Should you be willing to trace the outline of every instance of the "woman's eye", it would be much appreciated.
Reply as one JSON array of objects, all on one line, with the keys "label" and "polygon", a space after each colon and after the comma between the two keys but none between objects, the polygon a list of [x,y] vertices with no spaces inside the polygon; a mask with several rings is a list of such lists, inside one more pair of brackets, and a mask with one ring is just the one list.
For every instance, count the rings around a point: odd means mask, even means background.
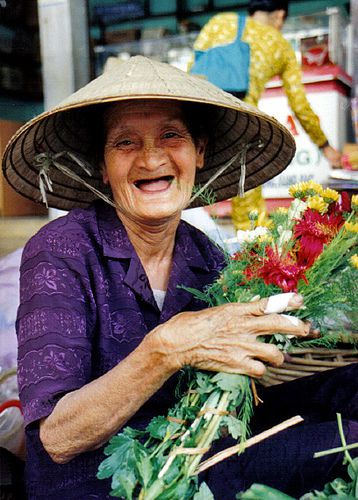
[{"label": "woman's eye", "polygon": [[168,132],[164,133],[163,137],[166,139],[176,138],[180,136],[179,135],[177,132],[170,131],[172,132]]},{"label": "woman's eye", "polygon": [[132,141],[128,139],[124,139],[124,140],[117,141],[115,144],[116,147],[123,147],[132,145]]}]

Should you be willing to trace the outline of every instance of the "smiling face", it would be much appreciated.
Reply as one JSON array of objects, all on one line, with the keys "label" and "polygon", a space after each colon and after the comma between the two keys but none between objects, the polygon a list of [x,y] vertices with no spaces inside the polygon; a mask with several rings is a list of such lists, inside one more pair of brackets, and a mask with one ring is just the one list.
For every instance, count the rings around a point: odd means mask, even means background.
[{"label": "smiling face", "polygon": [[133,220],[145,221],[171,218],[178,215],[188,205],[194,183],[196,168],[201,168],[204,163],[205,139],[194,140],[185,121],[181,104],[175,100],[148,100],[127,101],[113,105],[107,112],[105,116],[106,136],[104,148],[104,157],[103,178],[105,183],[109,183],[116,203],[121,214]]}]

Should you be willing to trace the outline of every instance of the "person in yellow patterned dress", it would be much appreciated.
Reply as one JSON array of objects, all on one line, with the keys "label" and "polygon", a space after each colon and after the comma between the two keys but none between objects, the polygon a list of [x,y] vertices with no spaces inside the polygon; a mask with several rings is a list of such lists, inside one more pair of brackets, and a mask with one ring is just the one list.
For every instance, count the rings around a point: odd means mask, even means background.
[{"label": "person in yellow patterned dress", "polygon": [[[249,88],[244,99],[248,103],[257,106],[266,84],[275,76],[280,76],[291,108],[300,123],[313,142],[318,146],[333,168],[341,166],[341,154],[330,145],[326,136],[321,128],[318,116],[313,111],[307,99],[302,80],[300,67],[297,61],[293,47],[283,36],[280,31],[288,13],[288,0],[251,0],[248,7],[249,14],[247,18],[242,38],[250,47]],[[234,12],[227,12],[214,15],[201,30],[194,44],[194,49],[202,51],[216,46],[233,42],[237,36],[238,14]],[[251,226],[247,214],[254,209],[259,212],[259,223],[265,223],[265,206],[261,186],[246,193],[244,198],[234,197],[232,201],[232,219],[236,229],[247,229]]]}]

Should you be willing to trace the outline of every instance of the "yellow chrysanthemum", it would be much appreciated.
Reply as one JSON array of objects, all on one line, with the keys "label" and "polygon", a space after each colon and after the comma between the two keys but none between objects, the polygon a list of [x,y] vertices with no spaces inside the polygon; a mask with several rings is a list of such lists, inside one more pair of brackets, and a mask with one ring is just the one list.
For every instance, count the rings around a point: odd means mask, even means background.
[{"label": "yellow chrysanthemum", "polygon": [[358,233],[358,223],[350,222],[345,222],[344,226],[347,231],[354,233]]},{"label": "yellow chrysanthemum", "polygon": [[358,269],[358,255],[356,254],[355,254],[351,256],[350,261],[354,268]]},{"label": "yellow chrysanthemum", "polygon": [[287,214],[288,210],[288,208],[286,207],[279,207],[276,209],[276,213],[284,215]]},{"label": "yellow chrysanthemum", "polygon": [[311,180],[311,181],[299,183],[294,185],[289,188],[289,193],[291,197],[302,199],[308,196],[320,195],[323,191],[323,187],[319,184]]},{"label": "yellow chrysanthemum", "polygon": [[327,188],[322,191],[321,195],[325,202],[329,204],[333,202],[334,202],[338,201],[339,197],[339,193],[333,189]]},{"label": "yellow chrysanthemum", "polygon": [[311,195],[310,191],[311,192],[314,194],[321,194],[323,190],[323,186],[311,180],[306,183],[307,185],[307,189],[308,193],[306,194]]},{"label": "yellow chrysanthemum", "polygon": [[315,196],[310,196],[307,200],[307,206],[313,210],[315,210],[320,213],[323,214],[327,211],[328,207],[328,203],[326,203],[322,197],[318,195],[313,195]]},{"label": "yellow chrysanthemum", "polygon": [[297,198],[302,199],[305,195],[305,188],[304,184],[306,183],[297,183],[299,184],[292,185],[289,189],[288,191],[290,196],[294,198]]},{"label": "yellow chrysanthemum", "polygon": [[351,202],[352,210],[357,211],[358,211],[358,195],[353,195],[351,199]]},{"label": "yellow chrysanthemum", "polygon": [[263,234],[258,237],[258,242],[261,243],[270,243],[274,240],[273,239],[272,235],[265,233],[267,234]]}]

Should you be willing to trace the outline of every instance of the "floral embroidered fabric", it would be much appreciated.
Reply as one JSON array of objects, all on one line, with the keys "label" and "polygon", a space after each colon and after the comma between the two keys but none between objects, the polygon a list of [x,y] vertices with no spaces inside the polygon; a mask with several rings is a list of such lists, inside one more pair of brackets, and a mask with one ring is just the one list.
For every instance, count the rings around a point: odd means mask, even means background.
[{"label": "floral embroidered fabric", "polygon": [[[45,452],[38,437],[38,421],[50,413],[61,396],[80,387],[108,371],[130,353],[153,328],[181,311],[202,309],[205,305],[177,285],[200,288],[214,281],[224,264],[224,258],[220,249],[210,242],[204,234],[182,221],[177,230],[172,269],[162,311],[158,308],[144,270],[114,209],[98,201],[87,209],[75,209],[63,217],[53,221],[43,228],[29,241],[24,250],[21,268],[20,289],[20,305],[17,318],[18,352],[18,376],[20,395],[26,424],[27,446],[27,470],[28,498],[94,498],[107,498],[108,482],[95,479],[97,467],[103,457],[103,448],[77,457],[66,465],[56,465]],[[145,425],[154,415],[165,414],[168,407],[172,405],[177,376],[174,376],[142,407],[129,424],[139,427]]]}]

